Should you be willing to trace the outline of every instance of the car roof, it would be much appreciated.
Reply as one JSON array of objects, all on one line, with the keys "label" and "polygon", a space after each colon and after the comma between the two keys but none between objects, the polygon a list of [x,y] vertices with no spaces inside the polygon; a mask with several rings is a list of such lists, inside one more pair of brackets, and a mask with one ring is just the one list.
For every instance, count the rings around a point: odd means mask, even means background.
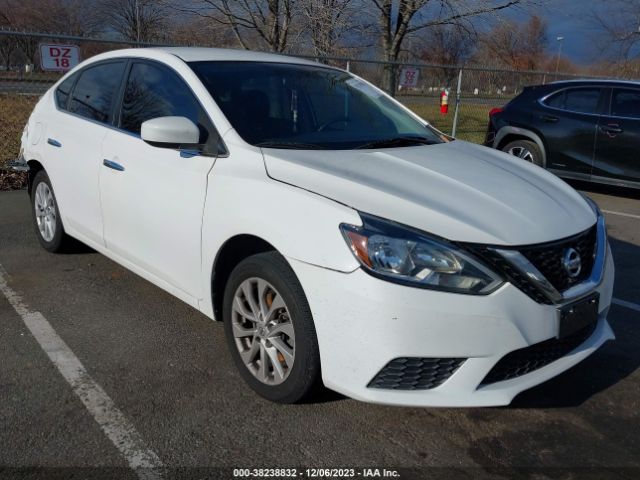
[{"label": "car roof", "polygon": [[55,85],[65,81],[65,79],[92,64],[102,61],[131,58],[138,58],[162,61],[167,61],[172,58],[181,60],[185,62],[214,61],[257,62],[266,62],[299,65],[305,65],[339,70],[341,69],[332,66],[321,64],[315,61],[287,55],[252,51],[248,50],[197,47],[149,47],[145,48],[133,48],[112,50],[95,55],[85,60],[62,76]]},{"label": "car roof", "polygon": [[317,62],[292,56],[238,49],[209,48],[201,47],[152,47],[144,50],[165,52],[178,57],[186,62],[211,61],[236,61],[259,62],[287,63],[309,65],[318,65]]},{"label": "car roof", "polygon": [[631,80],[600,79],[575,79],[571,80],[563,80],[551,82],[549,85],[560,86],[564,84],[571,85],[617,85],[615,84],[623,85],[640,86],[640,82]]}]

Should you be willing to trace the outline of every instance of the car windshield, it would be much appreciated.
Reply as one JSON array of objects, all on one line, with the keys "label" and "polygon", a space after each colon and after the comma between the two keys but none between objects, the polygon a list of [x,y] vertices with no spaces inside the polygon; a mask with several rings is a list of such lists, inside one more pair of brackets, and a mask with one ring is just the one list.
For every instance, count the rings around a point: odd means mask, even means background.
[{"label": "car windshield", "polygon": [[441,143],[446,140],[436,131],[426,126],[367,83],[343,71],[321,66],[260,62],[233,62],[210,61],[189,63],[191,67],[202,81],[237,132],[248,143],[262,147],[304,149],[331,149],[384,148]]}]

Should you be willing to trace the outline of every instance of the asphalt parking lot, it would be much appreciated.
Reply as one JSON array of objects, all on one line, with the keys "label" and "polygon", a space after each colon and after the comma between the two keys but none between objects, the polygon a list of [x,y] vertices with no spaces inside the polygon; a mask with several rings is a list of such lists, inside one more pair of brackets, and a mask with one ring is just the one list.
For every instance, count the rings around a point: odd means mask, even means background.
[{"label": "asphalt parking lot", "polygon": [[[209,469],[224,467],[355,467],[408,468],[400,478],[510,478],[517,476],[536,478],[640,478],[640,194],[592,187],[588,193],[605,209],[616,268],[615,303],[609,317],[617,338],[576,367],[549,382],[519,395],[510,407],[477,409],[432,409],[398,408],[365,404],[328,393],[314,404],[277,406],[254,395],[236,373],[224,341],[223,327],[99,254],[86,249],[75,254],[53,255],[41,249],[32,230],[26,191],[0,193],[0,270],[9,290],[21,296],[21,304],[31,312],[40,312],[126,420],[144,446],[157,457],[160,476],[231,477],[233,471]],[[81,478],[98,476],[137,477],[108,434],[109,423],[101,426],[47,355],[5,294],[0,296],[0,478],[25,474],[24,467],[37,467],[42,475]]]}]

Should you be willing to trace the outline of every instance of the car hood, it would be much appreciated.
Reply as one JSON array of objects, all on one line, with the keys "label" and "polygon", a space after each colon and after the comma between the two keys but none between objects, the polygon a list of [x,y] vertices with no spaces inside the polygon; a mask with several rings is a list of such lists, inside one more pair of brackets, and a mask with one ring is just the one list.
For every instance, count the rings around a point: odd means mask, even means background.
[{"label": "car hood", "polygon": [[317,193],[361,211],[416,228],[451,240],[499,245],[522,245],[545,242],[570,236],[591,227],[596,221],[594,212],[581,195],[561,180],[543,169],[496,150],[457,140],[442,144],[375,150],[315,151],[263,149],[267,172],[271,178]]}]

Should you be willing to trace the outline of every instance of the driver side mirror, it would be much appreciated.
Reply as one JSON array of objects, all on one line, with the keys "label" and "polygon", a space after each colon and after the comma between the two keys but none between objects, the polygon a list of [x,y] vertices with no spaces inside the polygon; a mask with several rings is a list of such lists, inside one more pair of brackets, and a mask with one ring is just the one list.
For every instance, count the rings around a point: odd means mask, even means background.
[{"label": "driver side mirror", "polygon": [[193,122],[185,117],[175,116],[165,116],[148,120],[142,123],[141,128],[141,139],[153,146],[164,148],[172,148],[191,147],[199,145],[200,141],[200,130]]}]

